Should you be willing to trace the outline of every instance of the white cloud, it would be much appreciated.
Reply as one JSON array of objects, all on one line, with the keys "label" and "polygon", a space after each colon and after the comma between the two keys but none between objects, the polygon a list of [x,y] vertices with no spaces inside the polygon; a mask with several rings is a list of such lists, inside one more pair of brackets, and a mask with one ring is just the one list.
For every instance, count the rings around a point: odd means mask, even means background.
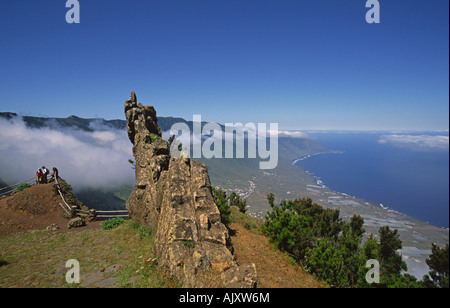
[{"label": "white cloud", "polygon": [[440,136],[420,135],[412,135],[394,134],[389,135],[384,135],[379,138],[378,142],[382,144],[392,144],[396,146],[407,147],[416,150],[449,150],[449,136],[445,136],[439,135]]},{"label": "white cloud", "polygon": [[[278,130],[278,136],[280,137],[284,137],[301,138],[308,138],[308,134],[303,132],[297,131],[296,131]],[[272,134],[276,133],[269,130],[268,129],[268,133]]]},{"label": "white cloud", "polygon": [[88,187],[95,188],[127,184],[132,186],[134,182],[134,173],[128,161],[132,157],[132,144],[128,139],[126,131],[119,130],[104,126],[101,131],[88,132],[80,130],[66,128],[58,130],[48,128],[34,129],[26,127],[21,118],[16,118],[11,121],[4,119],[0,119],[0,177],[7,183],[17,182],[33,177],[37,169],[44,165],[50,169],[54,167],[58,168],[60,176],[65,179],[76,189]]}]

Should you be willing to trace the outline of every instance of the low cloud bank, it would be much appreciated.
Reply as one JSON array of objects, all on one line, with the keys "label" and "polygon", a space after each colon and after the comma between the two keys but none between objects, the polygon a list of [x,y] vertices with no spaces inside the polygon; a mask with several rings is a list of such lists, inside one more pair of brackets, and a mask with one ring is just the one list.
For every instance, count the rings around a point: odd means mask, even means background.
[{"label": "low cloud bank", "polygon": [[306,139],[310,136],[307,133],[298,131],[291,131],[283,130],[279,130],[278,132],[278,136],[281,137],[286,137],[297,138]]},{"label": "low cloud bank", "polygon": [[[42,128],[29,128],[20,116],[9,119],[0,117],[0,177],[6,184],[12,184],[34,177],[36,170],[42,166],[49,168],[57,167],[61,177],[65,178],[73,187],[77,191],[88,188],[94,189],[101,188],[119,187],[125,185],[134,185],[135,178],[134,171],[128,160],[133,159],[131,142],[129,140],[125,129],[119,129],[109,126],[103,121],[94,121],[89,124],[88,131],[75,127],[60,125],[57,121],[49,119]],[[249,155],[249,142],[244,135],[240,137],[232,132],[224,132],[220,131],[207,132],[202,135],[196,135],[190,132],[176,136],[178,141],[182,143],[183,147],[192,150],[194,146],[200,146],[205,142],[221,144],[223,151],[230,149],[232,157],[245,157]],[[307,134],[300,132],[282,131],[276,131],[282,137],[305,138]],[[163,139],[168,140],[171,132],[165,131],[162,135]],[[248,133],[257,133],[249,127]],[[267,130],[267,136],[275,132]],[[219,154],[226,153],[220,150]],[[267,160],[267,155],[263,157]]]},{"label": "low cloud bank", "polygon": [[410,148],[413,150],[423,151],[436,150],[449,150],[449,136],[435,135],[411,135],[395,134],[390,135],[384,135],[379,138],[378,142],[382,144],[391,144],[397,146]]},{"label": "low cloud bank", "polygon": [[89,132],[78,129],[70,129],[65,127],[58,130],[54,128],[28,128],[19,116],[10,120],[0,118],[0,179],[9,184],[14,183],[34,177],[36,170],[44,165],[51,170],[54,166],[58,168],[60,176],[68,181],[75,190],[86,188],[104,188],[113,186],[134,185],[134,171],[128,160],[133,158],[132,151],[132,145],[128,139],[126,131],[119,130],[97,123],[92,123],[94,131]]}]

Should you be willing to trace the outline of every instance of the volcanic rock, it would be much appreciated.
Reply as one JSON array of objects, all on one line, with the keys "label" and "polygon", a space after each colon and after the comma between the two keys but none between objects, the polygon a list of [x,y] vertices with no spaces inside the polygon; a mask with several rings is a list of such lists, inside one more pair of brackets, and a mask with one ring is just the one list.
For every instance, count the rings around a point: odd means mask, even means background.
[{"label": "volcanic rock", "polygon": [[136,184],[127,202],[127,207],[131,219],[142,225],[150,226],[156,233],[153,254],[159,264],[182,282],[184,287],[204,287],[202,276],[208,271],[220,277],[224,286],[237,287],[255,287],[257,280],[256,268],[254,264],[244,264],[239,267],[227,246],[229,237],[228,231],[225,225],[221,223],[220,213],[212,195],[210,178],[205,164],[188,158],[175,158],[170,156],[168,143],[161,138],[161,131],[157,123],[156,110],[151,106],[145,106],[137,103],[136,95],[133,91],[124,106],[127,123],[128,136],[133,145],[133,152],[135,163]]}]

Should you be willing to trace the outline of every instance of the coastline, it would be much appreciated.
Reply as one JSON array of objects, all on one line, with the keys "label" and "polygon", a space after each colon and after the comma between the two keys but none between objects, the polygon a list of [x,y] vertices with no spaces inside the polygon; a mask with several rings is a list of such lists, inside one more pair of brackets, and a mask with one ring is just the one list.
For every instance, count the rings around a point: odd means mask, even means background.
[{"label": "coastline", "polygon": [[311,171],[305,169],[297,165],[298,162],[303,161],[314,156],[326,154],[342,154],[346,151],[328,151],[326,152],[321,152],[303,156],[297,159],[293,160],[291,164],[295,167],[300,169],[304,171],[309,175],[314,178],[316,183],[323,188],[331,190],[335,192],[344,196],[353,197],[351,198],[362,200],[367,203],[378,206],[384,210],[413,218],[422,222],[433,226],[441,229],[449,231],[449,227],[445,227],[436,225],[418,217],[413,217],[408,214],[396,209],[387,206],[382,203],[375,200],[368,200],[362,197],[355,195],[350,195],[344,192],[339,191],[335,190],[329,188],[323,180],[321,176],[315,174]]},{"label": "coastline", "polygon": [[317,203],[327,208],[340,209],[342,218],[348,220],[353,215],[361,215],[364,219],[364,227],[366,230],[366,236],[372,233],[377,237],[379,228],[386,225],[393,229],[397,229],[403,243],[402,256],[408,267],[408,273],[421,280],[424,275],[428,273],[429,269],[425,261],[431,252],[431,244],[435,243],[439,245],[449,244],[449,228],[440,227],[390,208],[380,203],[370,201],[342,192],[340,192],[329,189],[319,176],[296,165],[296,163],[310,157],[331,152],[322,152],[301,157],[292,161],[291,165],[304,172],[312,179],[314,184],[305,184],[305,196],[310,197]]},{"label": "coastline", "polygon": [[302,161],[311,157],[320,155],[325,154],[342,154],[346,152],[342,151],[335,151],[329,150],[331,151],[324,151],[316,153],[306,155],[296,159],[291,163],[292,165],[297,167],[296,164],[297,163],[300,161]]}]

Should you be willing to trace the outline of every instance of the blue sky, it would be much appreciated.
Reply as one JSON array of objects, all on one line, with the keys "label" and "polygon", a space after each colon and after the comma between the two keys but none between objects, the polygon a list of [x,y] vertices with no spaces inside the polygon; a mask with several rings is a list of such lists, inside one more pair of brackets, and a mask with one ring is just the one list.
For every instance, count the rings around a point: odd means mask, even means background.
[{"label": "blue sky", "polygon": [[165,0],[154,1],[130,0],[124,1],[80,0],[81,24],[66,24],[65,0],[1,0],[0,8],[0,110],[38,116],[65,117],[75,114],[81,117],[123,118],[123,103],[131,90],[136,91],[139,102],[154,105],[159,115],[192,119],[193,114],[201,114],[203,120],[221,122],[277,122],[281,129],[425,130],[447,130],[449,126],[449,0],[379,0],[381,8],[381,24],[368,24],[365,20],[365,0]]}]

